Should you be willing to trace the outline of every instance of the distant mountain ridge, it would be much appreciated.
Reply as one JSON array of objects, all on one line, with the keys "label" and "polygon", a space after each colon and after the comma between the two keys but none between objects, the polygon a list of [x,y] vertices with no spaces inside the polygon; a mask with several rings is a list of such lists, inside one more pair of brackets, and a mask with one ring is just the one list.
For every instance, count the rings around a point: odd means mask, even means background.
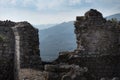
[{"label": "distant mountain ridge", "polygon": [[[71,51],[75,49],[76,47],[76,41],[74,31],[74,24],[73,26],[74,22],[72,21],[68,22],[65,22],[54,26],[46,29],[42,30],[39,31],[40,35],[39,33],[40,37],[40,46],[41,56],[44,61],[48,61],[49,59],[49,61],[53,60],[57,58],[59,52],[64,51]],[[105,17],[108,19],[115,18],[118,20],[120,20],[120,13],[118,14],[117,14]]]},{"label": "distant mountain ridge", "polygon": [[116,13],[118,14],[114,14],[106,17],[108,19],[116,18],[116,19],[120,21],[120,13]]},{"label": "distant mountain ridge", "polygon": [[47,29],[56,25],[58,24],[42,24],[40,25],[33,25],[40,30],[42,30]]},{"label": "distant mountain ridge", "polygon": [[56,58],[57,58],[59,52],[64,51],[69,51],[67,50],[71,51],[75,49],[76,48],[76,44],[74,30],[73,21],[69,21],[71,22],[65,22],[50,28],[44,30],[40,30],[40,45],[41,55],[43,59],[44,60],[48,59],[53,60]]}]

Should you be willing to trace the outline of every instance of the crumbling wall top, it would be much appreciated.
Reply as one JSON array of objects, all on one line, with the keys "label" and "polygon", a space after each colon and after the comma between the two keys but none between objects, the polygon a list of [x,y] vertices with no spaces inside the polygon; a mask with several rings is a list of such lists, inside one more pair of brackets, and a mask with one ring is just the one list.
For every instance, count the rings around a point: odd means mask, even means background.
[{"label": "crumbling wall top", "polygon": [[16,23],[9,20],[3,21],[0,20],[0,26],[11,27],[15,26]]},{"label": "crumbling wall top", "polygon": [[90,9],[89,11],[85,13],[85,17],[87,18],[91,18],[96,17],[103,18],[102,14],[98,11],[95,9]]}]

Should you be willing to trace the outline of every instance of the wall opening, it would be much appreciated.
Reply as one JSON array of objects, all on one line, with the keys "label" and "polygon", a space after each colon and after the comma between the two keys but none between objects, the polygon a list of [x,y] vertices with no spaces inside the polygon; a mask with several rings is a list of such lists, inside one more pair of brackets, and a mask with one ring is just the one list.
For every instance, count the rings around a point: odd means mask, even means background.
[{"label": "wall opening", "polygon": [[43,61],[52,61],[56,59],[57,59],[57,58],[59,54],[59,52],[68,51],[74,51],[76,48],[76,41],[75,37],[76,39],[74,32],[74,27],[73,23],[74,25],[73,21],[69,21],[71,22],[65,22],[49,28],[47,29],[39,30],[39,34],[40,50],[40,54]]}]

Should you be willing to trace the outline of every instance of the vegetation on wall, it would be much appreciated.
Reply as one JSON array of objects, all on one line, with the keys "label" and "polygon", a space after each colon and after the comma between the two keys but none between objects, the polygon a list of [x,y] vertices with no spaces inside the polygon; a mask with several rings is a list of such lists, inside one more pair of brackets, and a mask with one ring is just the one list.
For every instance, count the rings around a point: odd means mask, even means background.
[{"label": "vegetation on wall", "polygon": [[0,42],[3,42],[4,38],[3,40],[3,36],[0,35]]},{"label": "vegetation on wall", "polygon": [[119,21],[118,22],[117,18],[113,18],[109,20],[113,23],[116,23],[116,25]]},{"label": "vegetation on wall", "polygon": [[3,42],[3,39],[0,35],[0,42]]}]

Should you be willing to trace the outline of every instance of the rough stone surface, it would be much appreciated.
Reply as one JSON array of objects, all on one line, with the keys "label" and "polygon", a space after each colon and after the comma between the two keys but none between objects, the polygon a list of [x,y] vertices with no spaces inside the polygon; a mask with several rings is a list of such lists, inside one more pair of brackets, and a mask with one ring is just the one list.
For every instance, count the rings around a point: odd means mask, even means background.
[{"label": "rough stone surface", "polygon": [[84,19],[80,17],[78,17],[82,19],[79,20],[77,19],[76,23],[75,21],[75,32],[77,40],[77,51],[79,52],[76,52],[81,54],[79,55],[86,55],[91,54],[106,55],[108,54],[115,55],[119,53],[119,36],[118,38],[119,34],[119,29],[117,25],[118,24],[115,24],[111,22],[107,21],[103,18],[101,13],[95,10],[91,9],[91,10],[85,13]]},{"label": "rough stone surface", "polygon": [[47,80],[44,78],[46,78],[45,74],[46,76],[46,73],[39,70],[37,70],[30,68],[25,68],[20,70],[21,76],[22,77],[21,80]]},{"label": "rough stone surface", "polygon": [[3,25],[1,26],[0,27],[0,35],[2,38],[3,39],[0,43],[0,79],[3,80],[14,80],[14,55],[15,49],[14,51],[15,46],[12,44],[15,44],[14,35],[14,34],[11,28],[10,27],[6,27]]},{"label": "rough stone surface", "polygon": [[[34,28],[33,27],[32,25],[27,22],[16,22],[18,23],[13,22],[6,20],[8,21],[0,21],[0,36],[2,40],[0,42],[0,80],[22,80],[23,76],[22,76],[25,69],[27,68],[35,70],[35,69],[40,70],[41,68],[41,60],[39,52],[39,45],[38,30]],[[24,76],[28,77],[27,74],[24,74]],[[23,72],[20,71],[22,70]],[[41,80],[40,78],[39,80]]]},{"label": "rough stone surface", "polygon": [[38,34],[38,30],[32,27],[32,25],[26,22],[21,22],[16,25],[15,26],[17,30],[20,37],[20,67],[23,68],[29,68],[27,67],[32,68],[36,68],[38,67],[36,66],[41,64],[40,54],[38,53],[40,52],[39,49],[39,41]]},{"label": "rough stone surface", "polygon": [[96,10],[91,9],[90,11],[86,12],[84,18],[82,17],[76,17],[80,19],[76,19],[75,24],[75,31],[77,42],[77,49],[75,50],[75,54],[79,55],[80,57],[81,62],[78,63],[88,67],[90,72],[94,74],[97,77],[110,77],[119,76],[120,78],[120,69],[117,67],[120,67],[119,60],[120,62],[120,37],[120,24],[117,22],[108,21],[103,18],[101,13]]},{"label": "rough stone surface", "polygon": [[[76,64],[82,67],[87,67],[89,72],[94,76],[94,79],[100,80],[100,78],[104,78],[103,77],[112,79],[114,77],[120,77],[120,68],[119,70],[120,65],[119,60],[120,62],[120,22],[116,22],[108,20],[105,19],[99,11],[92,9],[90,11],[86,12],[84,16],[77,16],[76,19],[75,24],[74,22],[75,28],[76,39],[77,45],[77,49],[72,52],[61,52],[61,53],[58,58],[54,62],[54,64],[63,63],[72,64]],[[86,79],[88,76],[87,77],[84,76]],[[92,78],[91,80],[93,80]]]},{"label": "rough stone surface", "polygon": [[91,80],[94,80],[94,77],[91,76],[93,75],[89,74],[88,69],[87,67],[80,67],[79,65],[71,64],[72,65],[66,64],[59,64],[55,65],[47,65],[46,64],[45,69],[47,80],[81,80],[81,79],[86,77],[84,76],[90,76],[85,79],[89,78],[93,78]]}]

